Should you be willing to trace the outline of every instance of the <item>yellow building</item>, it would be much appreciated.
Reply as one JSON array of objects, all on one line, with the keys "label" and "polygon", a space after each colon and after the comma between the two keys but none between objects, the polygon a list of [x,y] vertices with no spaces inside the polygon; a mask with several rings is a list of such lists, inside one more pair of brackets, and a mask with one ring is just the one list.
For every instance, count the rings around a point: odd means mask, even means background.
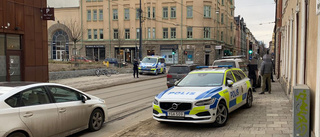
[{"label": "yellow building", "polygon": [[[223,50],[228,50],[233,51],[234,39],[234,1],[230,0],[219,0],[199,1],[193,0],[187,1],[181,0],[142,0],[142,46],[141,51],[142,57],[149,55],[157,55],[164,56],[169,64],[175,60],[175,63],[194,63],[208,65],[212,63],[217,53],[222,57]],[[58,19],[60,24],[78,16],[81,22],[78,24],[82,31],[82,39],[78,42],[76,47],[78,54],[93,59],[102,60],[106,57],[114,57],[130,63],[134,58],[138,58],[139,52],[139,0],[112,0],[108,1],[98,0],[79,0],[79,6],[65,8],[67,7],[56,8],[56,13],[57,20],[48,26],[58,25]],[[222,44],[220,52],[214,49]],[[178,52],[172,56],[172,48]],[[69,57],[72,51],[70,43],[69,46],[70,51]],[[53,28],[52,35],[56,31]]]}]

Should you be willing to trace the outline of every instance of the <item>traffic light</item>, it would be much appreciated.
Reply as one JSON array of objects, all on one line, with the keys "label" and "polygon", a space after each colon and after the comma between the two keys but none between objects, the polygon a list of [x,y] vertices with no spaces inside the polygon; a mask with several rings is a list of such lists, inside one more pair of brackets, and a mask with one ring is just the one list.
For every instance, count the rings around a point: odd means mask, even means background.
[{"label": "traffic light", "polygon": [[172,48],[172,55],[175,55],[176,52],[174,48]]},{"label": "traffic light", "polygon": [[251,50],[249,50],[249,54],[252,54],[253,51]]}]

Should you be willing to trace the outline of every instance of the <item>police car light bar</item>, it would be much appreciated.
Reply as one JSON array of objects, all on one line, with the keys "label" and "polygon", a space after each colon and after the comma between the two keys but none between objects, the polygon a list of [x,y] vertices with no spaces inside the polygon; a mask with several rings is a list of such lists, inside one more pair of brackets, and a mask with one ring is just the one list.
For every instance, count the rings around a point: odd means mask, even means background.
[{"label": "police car light bar", "polygon": [[195,67],[198,69],[207,68],[231,68],[234,66],[230,65],[220,65],[216,66],[199,66]]}]

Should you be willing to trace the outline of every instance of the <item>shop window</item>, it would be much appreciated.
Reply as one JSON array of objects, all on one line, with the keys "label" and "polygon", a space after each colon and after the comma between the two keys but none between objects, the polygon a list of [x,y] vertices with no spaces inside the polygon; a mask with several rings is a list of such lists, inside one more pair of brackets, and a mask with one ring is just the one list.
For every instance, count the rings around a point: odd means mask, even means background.
[{"label": "shop window", "polygon": [[6,81],[6,61],[5,46],[5,35],[0,35],[0,65],[1,63],[0,68],[0,81]]},{"label": "shop window", "polygon": [[154,56],[155,55],[154,50],[147,50],[147,55],[150,56]]},{"label": "shop window", "polygon": [[10,50],[19,50],[21,49],[20,44],[20,36],[18,35],[7,35],[6,39],[7,37],[7,49]]}]

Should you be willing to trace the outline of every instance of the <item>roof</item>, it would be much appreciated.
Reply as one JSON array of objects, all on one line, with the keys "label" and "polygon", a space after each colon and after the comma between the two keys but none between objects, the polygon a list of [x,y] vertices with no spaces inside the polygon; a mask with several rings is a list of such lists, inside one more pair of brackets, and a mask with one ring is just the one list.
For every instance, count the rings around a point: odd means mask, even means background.
[{"label": "roof", "polygon": [[224,72],[230,68],[213,68],[215,69],[209,68],[205,68],[203,69],[198,69],[191,72],[190,71],[191,74],[200,73],[226,73]]},{"label": "roof", "polygon": [[13,87],[11,88],[18,87],[25,86],[33,84],[37,84],[34,82],[0,82],[0,87]]},{"label": "roof", "polygon": [[174,64],[176,65],[171,65],[171,67],[184,66],[197,66],[197,64]]},{"label": "roof", "polygon": [[163,58],[165,57],[159,56],[147,56],[145,57],[152,58]]},{"label": "roof", "polygon": [[236,58],[234,59],[219,59],[214,61],[214,62],[219,61],[234,61],[236,60],[241,61],[245,59]]}]

